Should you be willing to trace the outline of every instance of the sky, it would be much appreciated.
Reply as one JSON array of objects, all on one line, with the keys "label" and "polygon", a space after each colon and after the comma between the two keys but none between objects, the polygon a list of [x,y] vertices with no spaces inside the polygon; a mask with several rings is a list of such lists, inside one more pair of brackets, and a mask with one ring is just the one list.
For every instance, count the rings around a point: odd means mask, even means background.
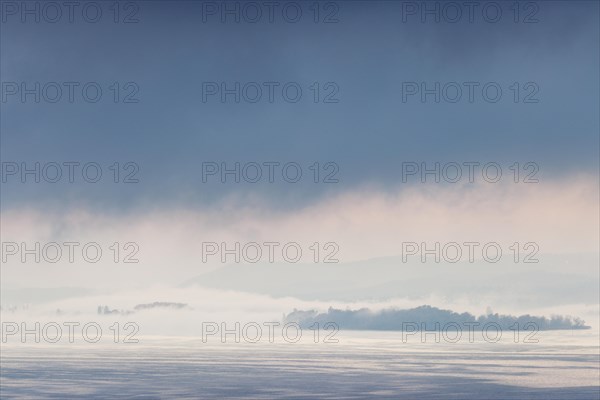
[{"label": "sky", "polygon": [[[284,2],[272,10],[260,3],[261,19],[253,23],[255,9],[240,2],[142,1],[120,4],[117,15],[110,2],[100,1],[98,21],[93,22],[96,9],[74,10],[72,23],[65,8],[58,23],[53,10],[40,5],[39,22],[12,2],[2,3],[0,45],[2,187],[0,194],[3,304],[44,303],[45,309],[95,310],[95,303],[127,308],[146,301],[181,301],[195,304],[229,298],[230,291],[247,300],[232,304],[229,310],[265,309],[277,315],[298,306],[326,309],[329,305],[452,306],[458,311],[484,312],[486,306],[512,313],[535,311],[598,318],[598,280],[599,205],[599,5],[593,1],[551,1],[520,3],[517,15],[512,2],[481,3],[472,12],[460,5],[461,18],[443,2],[350,1],[344,2]],[[462,285],[432,284],[431,262],[400,262],[407,243],[497,243],[503,250],[505,265],[490,263],[478,252],[474,263],[446,265],[444,275]],[[263,242],[299,243],[304,254],[297,271],[276,279],[268,261],[234,263],[233,257],[205,256],[206,244]],[[64,242],[99,243],[104,252],[100,262],[36,262],[13,255],[5,243]],[[334,250],[338,266],[349,264],[366,273],[336,271],[349,285],[361,283],[378,259],[390,263],[390,268],[378,270],[370,286],[342,292],[330,282],[319,285],[319,271],[328,272],[324,258]],[[251,275],[274,287],[234,282],[239,268],[254,271]],[[299,276],[310,282],[285,301],[280,301]],[[523,256],[536,249],[538,263],[523,263]],[[418,293],[406,294],[409,283],[418,281]],[[514,242],[520,250],[520,262],[512,262]],[[222,7],[239,8],[239,21]],[[422,7],[440,10],[439,22]],[[399,286],[382,292],[382,285],[392,280]],[[320,249],[317,263],[313,262],[315,241]],[[128,255],[140,261],[129,264],[121,261]],[[184,285],[191,280],[199,286],[195,291]],[[117,241],[120,254],[109,248]],[[59,295],[45,297],[51,288]]]}]

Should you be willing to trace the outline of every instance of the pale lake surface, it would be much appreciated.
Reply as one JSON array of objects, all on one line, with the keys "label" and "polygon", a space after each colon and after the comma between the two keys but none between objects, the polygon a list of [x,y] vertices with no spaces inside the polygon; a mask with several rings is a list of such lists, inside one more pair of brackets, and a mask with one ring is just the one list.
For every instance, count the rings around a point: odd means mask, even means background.
[{"label": "pale lake surface", "polygon": [[272,398],[301,399],[307,398],[360,399],[600,399],[600,365],[598,331],[541,331],[535,344],[516,344],[507,337],[495,344],[476,339],[473,343],[422,343],[418,340],[403,343],[398,332],[339,332],[339,343],[314,343],[310,341],[295,343],[235,343],[203,342],[198,338],[140,337],[140,343],[12,344],[3,344],[1,354],[1,399],[130,398],[134,399],[241,398],[267,399]]}]

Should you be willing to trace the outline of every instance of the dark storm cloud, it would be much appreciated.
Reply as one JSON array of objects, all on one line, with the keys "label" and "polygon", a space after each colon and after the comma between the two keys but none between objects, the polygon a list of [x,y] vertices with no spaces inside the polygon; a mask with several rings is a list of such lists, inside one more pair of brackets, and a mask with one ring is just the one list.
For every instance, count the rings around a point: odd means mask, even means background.
[{"label": "dark storm cloud", "polygon": [[[94,104],[77,97],[74,102],[20,102],[17,94],[2,104],[2,162],[28,162],[96,162],[103,166],[104,179],[97,183],[22,184],[11,175],[3,191],[3,208],[41,200],[55,206],[92,203],[108,208],[124,209],[149,204],[201,204],[217,201],[232,193],[267,195],[276,205],[301,206],[331,192],[348,190],[362,184],[393,185],[401,183],[401,166],[404,161],[451,162],[537,162],[547,178],[597,170],[598,126],[598,4],[594,2],[539,2],[534,24],[515,23],[508,2],[502,2],[503,18],[493,24],[476,13],[473,22],[420,21],[419,14],[403,17],[402,2],[338,2],[337,23],[314,23],[307,2],[301,2],[304,18],[295,24],[276,17],[274,23],[220,22],[218,13],[204,18],[202,2],[140,2],[137,24],[115,24],[106,18],[98,23],[23,23],[9,18],[2,26],[2,81],[28,84],[54,82],[97,82],[103,89],[102,100]],[[303,166],[305,179],[294,185],[281,181],[223,185],[218,179],[202,184],[202,162],[217,162],[297,162]],[[227,84],[256,82],[264,89],[263,82],[296,83],[303,89],[303,98],[295,104],[283,99],[280,92],[271,104],[265,92],[259,102],[233,101],[231,95],[221,102],[219,93],[203,97],[206,81]],[[464,90],[460,101],[433,101],[434,96],[406,95],[406,82],[431,87],[455,82]],[[333,162],[339,167],[339,183],[333,185],[313,184],[309,165]],[[113,185],[113,163],[119,162],[122,176],[130,171],[122,167],[128,161],[140,166],[136,185]],[[503,89],[502,99],[494,104],[482,98],[481,88],[491,81]],[[464,82],[478,82],[474,101],[470,103]],[[114,82],[119,82],[119,103],[114,103]],[[337,103],[322,103],[326,95],[333,93]],[[314,101],[314,81],[319,85],[318,103]],[[536,103],[523,103],[524,97],[531,93]],[[122,103],[127,94],[138,103]],[[521,9],[520,20],[529,14]],[[519,89],[515,104],[515,81]]]}]

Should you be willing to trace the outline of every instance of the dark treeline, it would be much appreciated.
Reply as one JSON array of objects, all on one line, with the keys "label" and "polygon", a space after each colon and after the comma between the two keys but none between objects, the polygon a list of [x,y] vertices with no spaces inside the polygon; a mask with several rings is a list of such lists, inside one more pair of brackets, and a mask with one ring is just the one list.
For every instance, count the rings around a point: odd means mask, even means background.
[{"label": "dark treeline", "polygon": [[394,309],[388,309],[375,312],[367,308],[356,310],[343,310],[331,308],[325,313],[319,313],[314,310],[303,311],[295,310],[284,318],[286,322],[298,322],[302,328],[307,328],[316,323],[324,324],[330,322],[336,323],[341,329],[356,330],[379,330],[400,331],[408,324],[425,324],[426,329],[436,329],[436,325],[450,329],[457,323],[463,330],[465,323],[472,324],[474,330],[481,330],[486,324],[496,323],[503,329],[511,329],[517,323],[521,329],[529,324],[531,329],[542,330],[590,329],[582,319],[565,316],[554,316],[550,318],[527,315],[515,316],[489,313],[484,316],[477,317],[469,313],[458,313],[425,305],[416,308],[404,310]]}]

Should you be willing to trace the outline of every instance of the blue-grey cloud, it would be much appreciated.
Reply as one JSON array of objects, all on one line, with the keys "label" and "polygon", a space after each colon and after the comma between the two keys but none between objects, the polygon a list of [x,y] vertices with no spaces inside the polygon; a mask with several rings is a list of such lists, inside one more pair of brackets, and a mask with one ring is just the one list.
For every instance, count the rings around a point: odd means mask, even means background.
[{"label": "blue-grey cloud", "polygon": [[[138,163],[140,183],[120,186],[109,182],[64,184],[4,184],[2,208],[38,202],[59,207],[83,202],[118,210],[169,203],[202,204],[217,201],[229,193],[259,193],[276,206],[299,207],[330,192],[345,190],[364,183],[399,184],[402,161],[494,161],[510,165],[515,162],[537,161],[545,179],[582,171],[597,173],[598,89],[597,2],[540,2],[539,23],[515,24],[507,7],[505,18],[494,24],[477,19],[474,23],[403,23],[401,5],[390,1],[373,6],[363,2],[340,2],[339,24],[314,24],[309,18],[299,23],[202,23],[201,2],[143,2],[139,24],[23,24],[10,20],[2,26],[2,82],[97,81],[109,97],[112,82],[136,82],[140,103],[126,104],[103,101],[96,103],[22,103],[12,100],[2,104],[2,161],[95,161],[104,166],[105,177],[112,173],[106,169],[116,161]],[[205,161],[245,162],[294,161],[306,166],[333,161],[340,166],[340,182],[335,185],[312,184],[309,179],[296,184],[223,184],[213,181],[203,185],[201,163]],[[202,100],[202,82],[299,82],[305,89],[305,100],[294,104],[281,101],[237,104]],[[451,103],[402,102],[402,82],[498,82],[505,90],[503,101],[493,104],[483,101]],[[339,86],[339,104],[312,103],[309,85],[333,81]],[[535,82],[539,87],[539,104],[514,103],[509,85]]]}]

